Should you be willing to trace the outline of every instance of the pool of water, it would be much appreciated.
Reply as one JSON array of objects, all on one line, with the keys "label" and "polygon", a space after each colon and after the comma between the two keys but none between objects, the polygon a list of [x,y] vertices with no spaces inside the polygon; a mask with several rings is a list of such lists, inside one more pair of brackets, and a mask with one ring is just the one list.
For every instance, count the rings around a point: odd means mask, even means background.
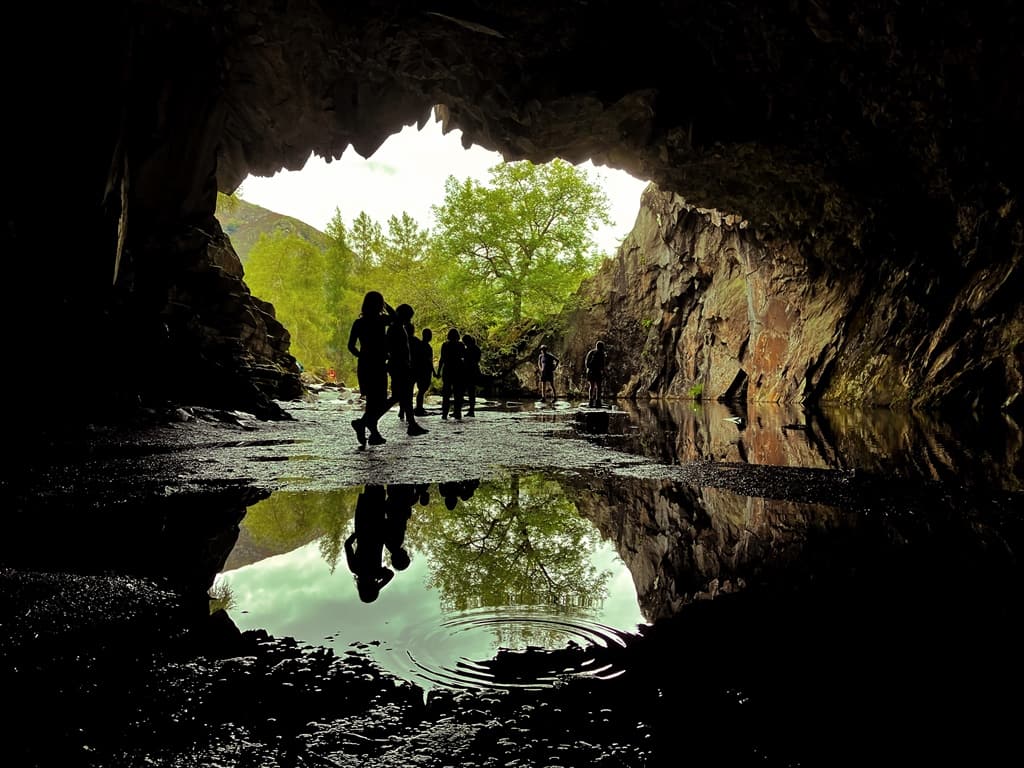
[{"label": "pool of water", "polygon": [[[257,629],[345,652],[350,646],[364,650],[384,669],[427,690],[434,687],[532,687],[552,685],[568,676],[613,676],[622,671],[585,653],[574,658],[574,667],[537,670],[531,679],[504,679],[485,663],[500,653],[571,647],[583,649],[625,645],[646,622],[640,610],[632,577],[615,548],[577,509],[571,487],[551,478],[536,474],[475,483],[358,488],[330,493],[280,492],[248,510],[238,551],[214,584],[214,592],[227,600],[229,614],[240,629]],[[373,547],[374,517],[383,528],[395,511],[401,517],[401,545],[409,555],[408,565],[393,556],[384,535],[374,555],[387,582],[372,594],[360,593],[357,577],[359,562],[348,562],[345,541],[355,530],[357,513],[367,547]],[[270,541],[309,539],[282,552],[256,558],[243,552],[266,551]],[[387,503],[389,497],[404,496],[401,505]],[[367,507],[367,499],[381,499],[380,507]],[[354,554],[359,545],[358,537],[349,544]]]}]

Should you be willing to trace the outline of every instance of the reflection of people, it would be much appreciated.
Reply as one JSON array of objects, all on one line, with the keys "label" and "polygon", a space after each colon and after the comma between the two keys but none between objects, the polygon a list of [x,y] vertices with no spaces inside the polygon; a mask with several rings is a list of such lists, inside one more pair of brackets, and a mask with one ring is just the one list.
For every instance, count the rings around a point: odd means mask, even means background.
[{"label": "reflection of people", "polygon": [[482,352],[475,339],[471,334],[465,334],[462,338],[465,348],[465,387],[467,408],[466,417],[474,417],[476,400],[477,386],[480,375],[480,367]]},{"label": "reflection of people", "polygon": [[603,371],[605,363],[605,351],[603,341],[597,341],[595,347],[588,352],[585,358],[586,377],[589,385],[589,407],[602,407],[602,389]]},{"label": "reflection of people", "polygon": [[389,554],[391,565],[397,571],[405,570],[412,561],[404,543],[407,525],[412,513],[412,508],[420,496],[420,486],[405,484],[391,484],[387,490],[387,499],[385,517],[384,545]]},{"label": "reflection of people", "polygon": [[558,365],[559,361],[553,354],[549,352],[546,345],[541,345],[537,363],[540,375],[541,389],[541,400],[545,399],[545,393],[549,388],[551,393],[552,403],[556,399],[556,395],[554,383],[554,372]]},{"label": "reflection of people", "polygon": [[453,481],[443,482],[438,484],[438,493],[443,498],[445,505],[448,510],[454,510],[457,504],[459,490],[457,482]]},{"label": "reflection of people", "polygon": [[358,594],[362,601],[368,603],[377,599],[381,589],[394,577],[394,572],[383,565],[383,551],[385,543],[386,511],[387,500],[384,485],[367,485],[357,499],[354,518],[354,530],[345,541],[345,550],[348,567],[355,576]]},{"label": "reflection of people", "polygon": [[394,310],[386,303],[382,294],[376,290],[365,293],[360,316],[356,318],[351,327],[347,348],[357,359],[357,377],[360,391],[365,401],[363,416],[351,422],[361,447],[386,443],[376,424],[386,410],[388,391],[386,332],[394,316]]},{"label": "reflection of people", "polygon": [[474,494],[480,483],[479,479],[473,480],[453,481],[443,482],[438,484],[438,491],[444,500],[445,505],[448,510],[455,510],[459,500],[468,501]]}]

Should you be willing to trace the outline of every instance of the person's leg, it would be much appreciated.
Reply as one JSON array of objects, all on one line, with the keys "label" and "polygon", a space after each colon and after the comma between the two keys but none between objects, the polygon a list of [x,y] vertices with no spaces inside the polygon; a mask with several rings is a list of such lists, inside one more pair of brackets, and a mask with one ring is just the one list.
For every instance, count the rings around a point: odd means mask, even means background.
[{"label": "person's leg", "polygon": [[452,385],[450,380],[444,379],[442,386],[442,412],[441,417],[443,420],[447,420],[451,404]]},{"label": "person's leg", "polygon": [[403,409],[406,415],[407,421],[407,434],[412,435],[419,435],[426,434],[428,431],[416,422],[414,414],[413,403],[413,388],[414,386],[412,377],[409,376],[402,379],[399,383],[401,400],[400,405]]},{"label": "person's leg", "polygon": [[467,381],[466,388],[466,395],[467,409],[466,416],[475,416],[476,386],[475,381],[471,378]]},{"label": "person's leg", "polygon": [[458,381],[453,383],[453,418],[460,421],[462,417],[462,411],[464,404],[464,382]]},{"label": "person's leg", "polygon": [[418,416],[425,416],[424,400],[426,391],[430,384],[429,379],[421,379],[416,386],[416,393],[414,414]]},{"label": "person's leg", "polygon": [[367,397],[367,407],[363,419],[363,423],[369,434],[368,442],[373,445],[383,445],[386,441],[380,433],[378,425],[379,420],[386,412],[392,408],[397,401],[393,396],[389,398],[387,389],[388,377],[386,371],[380,371],[375,373],[371,381],[370,391]]}]

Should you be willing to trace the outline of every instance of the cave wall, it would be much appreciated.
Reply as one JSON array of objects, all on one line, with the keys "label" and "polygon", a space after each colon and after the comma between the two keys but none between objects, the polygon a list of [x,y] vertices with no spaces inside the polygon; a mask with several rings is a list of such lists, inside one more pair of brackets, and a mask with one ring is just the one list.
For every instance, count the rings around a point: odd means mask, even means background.
[{"label": "cave wall", "polygon": [[805,403],[828,402],[906,407],[955,406],[972,410],[1017,410],[1024,381],[1020,350],[1024,332],[1024,306],[1013,298],[1024,274],[1020,247],[1009,246],[1002,264],[966,256],[960,270],[950,272],[918,259],[908,264],[882,258],[871,273],[848,270],[820,261],[795,243],[766,240],[737,217],[696,208],[677,195],[651,186],[645,191],[636,224],[617,253],[578,291],[582,306],[568,316],[562,354],[567,370],[582,371],[582,359],[599,337],[610,348],[607,390],[621,397],[711,398],[720,400]]},{"label": "cave wall", "polygon": [[[40,39],[47,66],[28,62],[17,45],[3,51],[12,116],[2,127],[9,172],[2,194],[0,239],[17,299],[17,335],[36,395],[57,399],[76,386],[73,415],[176,400],[239,407],[270,418],[281,414],[273,401],[298,396],[298,372],[272,308],[251,296],[214,215],[216,191],[232,192],[246,176],[302,167],[310,152],[337,159],[349,145],[367,156],[401,126],[425,120],[436,104],[447,126],[509,159],[588,159],[624,169],[701,208],[728,212],[747,222],[746,230],[686,234],[695,218],[669,226],[670,243],[624,257],[639,268],[660,264],[656,289],[623,272],[649,307],[638,336],[623,336],[619,346],[649,351],[618,385],[627,391],[682,392],[690,380],[728,391],[730,368],[747,372],[751,390],[768,399],[822,395],[850,401],[993,402],[1020,392],[1021,125],[1024,121],[1020,12],[1010,0],[982,5],[940,1],[912,7],[894,0],[832,4],[810,0],[771,4],[751,0],[705,5],[598,2],[536,3],[444,2],[426,10],[417,2],[262,0],[238,6],[220,3],[138,0],[59,9],[18,5],[9,13],[9,28]],[[675,280],[700,280],[714,289],[697,313],[692,286]],[[23,377],[7,375],[4,395],[23,397]],[[742,317],[739,278],[743,289],[750,303]]]}]

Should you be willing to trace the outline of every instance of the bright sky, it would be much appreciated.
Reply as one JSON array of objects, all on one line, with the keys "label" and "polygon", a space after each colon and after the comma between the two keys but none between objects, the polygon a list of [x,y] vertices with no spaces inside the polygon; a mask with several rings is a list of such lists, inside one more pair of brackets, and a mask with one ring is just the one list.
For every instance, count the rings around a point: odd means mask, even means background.
[{"label": "bright sky", "polygon": [[[440,121],[434,120],[418,132],[414,124],[393,135],[369,158],[364,159],[350,146],[339,160],[329,163],[313,155],[301,171],[280,171],[272,177],[248,176],[238,192],[245,201],[300,220],[322,231],[338,209],[347,225],[363,210],[386,229],[388,219],[406,212],[425,229],[434,226],[431,206],[443,203],[445,182],[450,174],[461,180],[471,177],[485,184],[489,179],[488,169],[503,160],[500,154],[474,146],[467,150],[462,147],[460,130],[443,134]],[[598,249],[606,255],[613,254],[625,236],[632,230],[639,207],[640,196],[647,183],[616,169],[595,166],[588,161],[580,166],[605,192],[609,200],[612,225],[594,233]]]}]

